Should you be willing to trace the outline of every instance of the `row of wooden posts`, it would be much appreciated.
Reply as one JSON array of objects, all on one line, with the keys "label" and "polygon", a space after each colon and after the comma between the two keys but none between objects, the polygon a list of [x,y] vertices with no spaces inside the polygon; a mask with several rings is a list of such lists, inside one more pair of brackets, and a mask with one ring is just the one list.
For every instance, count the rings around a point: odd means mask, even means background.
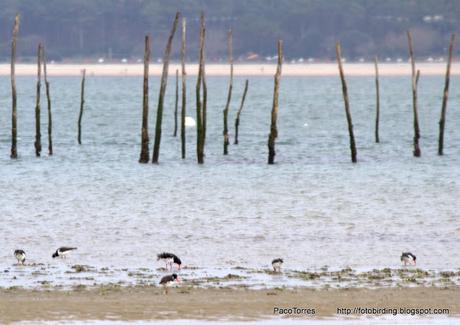
[{"label": "row of wooden posts", "polygon": [[[203,165],[206,135],[207,115],[207,88],[205,70],[205,18],[203,12],[200,17],[199,64],[196,88],[196,121],[197,137],[196,154],[198,163]],[[41,63],[43,67],[48,109],[48,149],[49,155],[53,155],[52,132],[52,117],[50,91],[50,85],[47,78],[46,62],[44,46],[40,43],[37,52],[37,76],[35,118],[36,133],[34,145],[36,156],[40,156],[42,148],[41,143],[40,99],[41,81]],[[162,122],[164,101],[168,78],[169,64],[173,39],[179,22],[180,14],[178,11],[175,16],[164,54],[159,96],[158,101],[152,159],[152,163],[158,163],[159,159],[162,129]],[[140,163],[149,163],[149,135],[148,131],[149,107],[149,74],[150,52],[150,36],[145,36],[142,118]],[[270,131],[268,138],[268,164],[275,164],[275,144],[278,134],[277,125],[279,88],[283,58],[283,43],[279,39],[277,47],[277,66],[274,78],[274,87]],[[412,36],[409,30],[407,34],[411,67],[411,76],[414,126],[413,151],[415,157],[421,157],[421,151],[419,143],[420,133],[417,105],[417,88],[421,70],[416,70],[413,47]],[[17,99],[15,75],[16,49],[16,40],[19,29],[19,15],[16,15],[12,35],[11,70],[12,102],[12,135],[11,158],[17,158]],[[186,18],[182,18],[181,67],[182,97],[180,119],[181,156],[184,160],[186,156],[185,140],[186,136],[186,71],[185,67],[186,47]],[[351,157],[353,163],[357,163],[357,152],[346,82],[342,64],[341,45],[337,41],[336,46],[336,54],[342,87],[342,91],[349,134]],[[228,30],[228,57],[230,68],[230,74],[227,98],[223,113],[223,154],[227,156],[230,143],[228,129],[228,114],[232,96],[233,84],[233,38],[232,31]],[[448,57],[439,127],[438,154],[443,155],[445,123],[452,56],[456,35],[452,34],[450,40],[448,52]],[[375,142],[379,144],[380,97],[378,61],[375,57],[376,114],[375,125]],[[84,105],[84,95],[86,70],[82,71],[80,109],[78,121],[78,143],[81,144],[81,128]],[[235,133],[234,144],[238,144],[238,135],[241,112],[243,108],[248,88],[248,80],[246,80],[242,98],[235,120]],[[176,85],[173,135],[177,136],[178,127],[179,71],[176,69]]]},{"label": "row of wooden posts", "polygon": [[[206,137],[207,115],[207,87],[205,69],[205,37],[206,31],[204,13],[200,15],[199,49],[199,62],[196,89],[196,122],[197,136],[196,155],[198,164],[204,164],[204,152]],[[175,17],[163,57],[163,69],[161,77],[160,88],[157,110],[153,151],[151,163],[159,163],[160,143],[161,143],[163,107],[168,77],[168,71],[173,39],[176,31],[180,16],[179,11]],[[143,103],[142,118],[140,163],[146,163],[150,162],[148,121],[149,119],[149,102],[148,98],[149,88],[150,37],[145,35],[143,91]],[[186,71],[185,67],[186,47],[186,18],[182,18],[181,61],[182,97],[180,120],[181,154],[182,159],[186,159],[186,147],[185,143],[186,135],[185,119],[186,115]],[[224,139],[223,148],[224,155],[228,154],[229,139],[228,130],[228,113],[232,95],[233,83],[233,63],[232,30],[228,31],[228,53],[230,68],[230,78],[227,99],[223,114],[224,127],[223,134]],[[276,118],[278,107],[278,87],[281,71],[282,53],[280,41],[278,46],[279,56],[275,91],[272,116],[272,125],[269,140],[270,156],[269,163],[274,163],[274,140],[276,136]],[[235,137],[234,144],[238,144],[238,132],[241,112],[243,108],[248,88],[248,80],[246,80],[240,106],[237,112],[235,123]],[[174,128],[173,135],[177,137],[178,127],[179,73],[176,69],[176,84],[174,118]]]},{"label": "row of wooden posts", "polygon": [[[407,31],[408,45],[411,64],[411,75],[413,114],[413,123],[414,131],[413,144],[414,148],[413,153],[414,157],[421,157],[421,151],[419,143],[420,135],[420,130],[418,117],[417,100],[417,88],[420,75],[420,70],[416,70],[415,65],[412,36],[410,31]],[[443,155],[445,125],[450,75],[450,71],[454,46],[455,44],[456,34],[452,33],[450,39],[448,51],[448,59],[445,77],[445,81],[439,126],[438,149],[438,155]],[[348,127],[350,141],[351,159],[353,163],[357,163],[357,152],[353,129],[352,119],[349,104],[347,86],[342,65],[341,46],[339,42],[336,43],[336,54],[342,86],[342,90]],[[379,143],[380,96],[379,83],[379,78],[378,61],[376,57],[374,61],[375,69],[376,103],[375,136],[375,142]]]}]

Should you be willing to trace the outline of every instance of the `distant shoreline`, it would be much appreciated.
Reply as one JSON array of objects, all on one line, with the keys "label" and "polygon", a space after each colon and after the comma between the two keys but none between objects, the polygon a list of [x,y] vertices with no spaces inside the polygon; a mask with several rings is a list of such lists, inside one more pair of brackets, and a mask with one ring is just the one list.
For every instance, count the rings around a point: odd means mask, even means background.
[{"label": "distant shoreline", "polygon": [[[86,69],[88,76],[143,76],[143,64],[56,64],[47,64],[47,71],[49,76],[80,76],[81,70]],[[337,64],[333,63],[294,64],[286,63],[283,66],[282,76],[338,76],[338,69]],[[254,63],[247,64],[234,64],[234,76],[273,76],[276,69],[276,64]],[[379,64],[379,74],[382,76],[408,76],[411,74],[410,63],[385,63]],[[373,63],[344,63],[345,76],[374,76],[375,72]],[[446,68],[446,63],[417,63],[416,68],[420,70],[422,76],[441,76],[445,74]],[[229,76],[229,64],[213,64],[206,65],[206,74],[209,76]],[[16,76],[35,76],[37,72],[37,68],[35,64],[16,64]],[[150,75],[155,76],[160,76],[162,69],[162,64],[150,64]],[[0,64],[0,76],[10,76],[10,64]],[[188,75],[192,76],[196,75],[198,66],[194,63],[187,65],[186,70]],[[453,62],[451,69],[451,75],[460,75],[460,66]],[[170,65],[169,72],[171,76],[175,73],[176,69],[180,69],[180,65],[176,63]]]}]

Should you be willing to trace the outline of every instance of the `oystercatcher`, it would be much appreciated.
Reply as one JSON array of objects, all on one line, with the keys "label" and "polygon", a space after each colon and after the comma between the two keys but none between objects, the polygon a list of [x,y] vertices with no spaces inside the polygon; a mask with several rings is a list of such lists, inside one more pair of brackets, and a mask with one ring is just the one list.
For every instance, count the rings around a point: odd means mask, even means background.
[{"label": "oystercatcher", "polygon": [[284,262],[282,258],[277,258],[273,260],[272,261],[272,265],[274,272],[281,272],[281,267],[283,263]]},{"label": "oystercatcher", "polygon": [[179,270],[181,269],[181,265],[182,263],[179,257],[174,254],[165,252],[162,253],[157,255],[157,260],[161,260],[165,262],[166,264],[166,269],[168,269],[168,265],[170,266],[170,270],[172,270],[173,266],[173,264],[177,264]]},{"label": "oystercatcher", "polygon": [[174,282],[180,283],[180,279],[176,273],[173,273],[175,274],[165,276],[161,278],[160,283],[160,285],[163,285],[165,292],[163,293],[167,294],[168,292],[168,287],[174,284]]},{"label": "oystercatcher", "polygon": [[400,258],[404,265],[412,265],[410,264],[416,265],[416,256],[410,252],[403,252]]},{"label": "oystercatcher", "polygon": [[78,249],[75,247],[60,247],[53,253],[52,258],[60,257],[64,257],[72,251]]},{"label": "oystercatcher", "polygon": [[24,265],[26,259],[26,255],[25,251],[21,249],[18,249],[14,251],[14,255],[18,262],[18,264],[20,264]]}]

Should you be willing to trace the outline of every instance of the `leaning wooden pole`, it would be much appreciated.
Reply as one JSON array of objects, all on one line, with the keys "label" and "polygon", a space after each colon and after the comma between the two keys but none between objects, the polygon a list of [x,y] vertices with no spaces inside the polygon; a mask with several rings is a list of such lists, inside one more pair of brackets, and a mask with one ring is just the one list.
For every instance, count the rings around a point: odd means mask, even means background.
[{"label": "leaning wooden pole", "polygon": [[[203,91],[202,113],[202,148],[203,158],[204,156],[204,151],[206,139],[207,129],[207,83],[205,67],[205,57],[204,46],[203,48],[203,57],[201,77],[202,81]],[[203,36],[205,36],[205,26],[203,29]],[[203,17],[203,25],[204,23],[204,15]]]},{"label": "leaning wooden pole", "polygon": [[36,157],[40,157],[42,147],[41,146],[41,111],[40,104],[41,82],[41,73],[42,51],[42,45],[43,44],[39,43],[37,51],[37,75],[36,94],[35,117],[35,129],[36,131],[35,136],[35,140],[34,144]]},{"label": "leaning wooden pole", "polygon": [[231,100],[233,85],[233,61],[232,38],[232,31],[231,28],[228,32],[228,58],[230,66],[230,75],[228,92],[227,99],[225,107],[223,111],[223,125],[224,123],[223,134],[224,139],[223,146],[223,154],[226,155],[228,154],[228,147],[230,143],[229,139],[228,130],[228,114]]},{"label": "leaning wooden pole", "polygon": [[415,69],[415,62],[413,49],[412,36],[410,32],[411,31],[407,31],[408,42],[409,48],[409,53],[411,62],[412,80],[412,91],[413,107],[414,123],[413,121],[414,129],[414,136],[413,141],[414,149],[413,154],[416,158],[421,156],[421,152],[419,144],[420,135],[420,131],[418,119],[417,102],[417,86],[418,82],[417,73]]},{"label": "leaning wooden pole", "polygon": [[177,12],[173,24],[173,26],[170,33],[165,51],[163,59],[163,68],[161,80],[160,85],[160,91],[158,103],[157,113],[156,120],[155,135],[153,152],[152,159],[152,163],[158,163],[160,150],[162,121],[163,113],[164,98],[167,84],[169,64],[173,38],[176,30],[180,14],[181,13]]},{"label": "leaning wooden pole", "polygon": [[199,55],[199,64],[197,80],[196,87],[196,115],[197,137],[197,160],[198,164],[204,164],[204,139],[203,114],[204,98],[202,103],[201,92],[201,87],[203,83],[204,67],[204,44],[205,32],[204,15],[202,12],[200,19],[200,32]]},{"label": "leaning wooden pole", "polygon": [[375,142],[377,143],[381,142],[379,140],[379,130],[380,110],[380,100],[379,79],[378,60],[376,56],[374,60],[375,66],[375,76],[376,96],[376,109],[375,130]]},{"label": "leaning wooden pole", "polygon": [[344,102],[347,121],[350,141],[351,157],[352,162],[355,163],[357,162],[357,153],[355,141],[351,114],[349,106],[349,101],[347,88],[346,81],[344,75],[342,64],[341,47],[339,41],[336,44],[336,53],[339,70],[342,85],[342,89]]},{"label": "leaning wooden pole", "polygon": [[182,32],[181,55],[182,89],[181,117],[181,155],[182,159],[186,159],[186,129],[185,125],[186,113],[186,71],[185,67],[186,47],[186,18],[182,18]]},{"label": "leaning wooden pole", "polygon": [[13,160],[17,158],[17,100],[16,83],[15,74],[16,52],[16,44],[17,34],[19,30],[19,25],[20,21],[19,18],[19,14],[16,15],[12,34],[11,61],[11,76],[12,98],[12,141],[11,152],[10,156]]},{"label": "leaning wooden pole", "polygon": [[149,72],[150,50],[150,38],[147,34],[145,37],[144,58],[144,65],[143,88],[143,104],[142,117],[141,140],[141,151],[139,161],[139,163],[148,163],[149,159],[149,145],[148,124],[149,102],[148,98],[149,82]]},{"label": "leaning wooden pole", "polygon": [[78,144],[81,145],[81,129],[82,119],[84,107],[84,91],[85,85],[86,69],[83,69],[82,71],[81,90],[80,111],[78,121]]},{"label": "leaning wooden pole", "polygon": [[452,57],[453,50],[455,43],[456,34],[453,33],[450,40],[448,52],[448,59],[446,72],[445,79],[445,85],[444,89],[440,121],[439,122],[439,130],[438,151],[438,155],[443,155],[444,139],[444,134],[446,115],[447,105],[449,86],[450,76],[450,72]]},{"label": "leaning wooden pole", "polygon": [[179,71],[180,70],[176,69],[176,78],[175,97],[175,101],[174,120],[174,127],[173,136],[175,137],[177,136],[178,124],[178,110],[179,92]]},{"label": "leaning wooden pole", "polygon": [[234,143],[236,146],[239,142],[238,138],[239,134],[239,131],[240,117],[244,104],[248,89],[248,80],[246,80],[242,98],[241,101],[239,109],[238,109],[235,121],[235,134]]},{"label": "leaning wooden pole", "polygon": [[275,154],[276,156],[275,149],[275,142],[278,135],[277,124],[278,106],[279,90],[279,86],[281,75],[282,64],[283,58],[283,52],[282,48],[283,44],[280,39],[278,42],[278,62],[276,72],[274,78],[274,91],[272,108],[271,115],[271,123],[270,132],[268,140],[268,164],[274,164]]},{"label": "leaning wooden pole", "polygon": [[43,46],[43,53],[42,57],[43,63],[44,73],[44,77],[46,92],[47,101],[48,121],[48,151],[49,155],[53,155],[53,151],[52,132],[52,116],[51,105],[50,88],[50,84],[47,78],[47,73],[46,58],[44,48]]}]

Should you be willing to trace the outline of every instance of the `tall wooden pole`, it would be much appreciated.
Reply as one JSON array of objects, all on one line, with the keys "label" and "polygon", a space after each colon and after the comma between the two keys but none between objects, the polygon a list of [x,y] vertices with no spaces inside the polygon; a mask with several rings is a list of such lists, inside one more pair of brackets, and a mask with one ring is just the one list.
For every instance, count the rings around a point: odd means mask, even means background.
[{"label": "tall wooden pole", "polygon": [[444,139],[444,134],[446,114],[448,96],[450,76],[450,72],[452,57],[453,50],[455,43],[456,34],[454,32],[451,36],[448,52],[448,59],[446,72],[445,79],[445,85],[443,95],[441,114],[439,125],[440,129],[439,130],[438,151],[438,155],[443,155]]},{"label": "tall wooden pole", "polygon": [[186,129],[185,125],[186,111],[186,71],[185,67],[186,49],[186,18],[182,18],[182,33],[181,54],[181,58],[182,80],[182,94],[181,117],[181,155],[182,159],[186,159]]},{"label": "tall wooden pole", "polygon": [[81,126],[83,113],[84,105],[84,91],[85,85],[86,69],[83,69],[82,72],[81,88],[81,92],[80,111],[78,121],[78,144],[81,145]]},{"label": "tall wooden pole", "polygon": [[200,34],[199,57],[199,65],[197,81],[196,88],[196,103],[197,111],[196,109],[197,139],[197,160],[198,164],[204,164],[204,145],[205,119],[203,111],[205,110],[205,97],[203,94],[203,103],[201,97],[201,89],[202,83],[204,86],[204,50],[205,28],[204,13],[201,13],[200,22]]},{"label": "tall wooden pole", "polygon": [[180,70],[176,69],[176,80],[175,97],[175,101],[174,120],[174,127],[173,136],[175,137],[177,136],[178,124],[178,109],[179,91],[179,71]]},{"label": "tall wooden pole", "polygon": [[43,48],[43,53],[42,57],[44,70],[44,77],[46,92],[47,100],[48,122],[48,149],[49,155],[53,155],[53,151],[52,132],[52,114],[51,107],[50,86],[49,82],[47,78],[47,68],[44,47]]},{"label": "tall wooden pole", "polygon": [[346,115],[348,127],[350,141],[351,157],[352,162],[355,163],[357,162],[357,153],[354,135],[353,128],[352,119],[349,104],[348,94],[346,82],[344,75],[342,64],[341,47],[339,41],[336,44],[336,53],[339,69],[342,86],[343,97],[344,101]]},{"label": "tall wooden pole", "polygon": [[163,111],[164,98],[167,84],[168,74],[170,55],[172,47],[172,42],[177,26],[180,14],[181,13],[177,12],[173,24],[173,26],[170,33],[165,51],[163,59],[163,68],[160,86],[160,91],[158,103],[157,113],[156,120],[155,135],[153,152],[152,159],[152,163],[158,163],[160,150],[162,121]]},{"label": "tall wooden pole", "polygon": [[34,144],[36,156],[40,157],[42,147],[41,146],[41,121],[40,117],[41,113],[40,103],[41,81],[41,72],[42,50],[42,45],[43,44],[39,43],[37,51],[37,75],[36,94],[35,117],[35,127],[36,131]]},{"label": "tall wooden pole", "polygon": [[238,138],[239,132],[239,128],[240,118],[241,112],[243,108],[246,96],[248,89],[248,80],[246,80],[242,98],[241,101],[239,109],[238,109],[235,121],[235,134],[234,143],[236,146],[239,142]]},{"label": "tall wooden pole", "polygon": [[280,39],[278,42],[278,62],[276,72],[274,78],[274,91],[272,108],[271,115],[271,123],[270,132],[268,140],[268,164],[274,164],[274,159],[276,154],[275,151],[275,142],[278,135],[277,124],[278,107],[279,89],[279,85],[281,74],[282,65],[283,57],[283,51],[282,49],[283,43]]},{"label": "tall wooden pole", "polygon": [[408,42],[409,46],[409,53],[411,61],[412,81],[412,91],[413,107],[414,123],[413,121],[414,127],[414,136],[413,141],[414,149],[413,154],[416,158],[421,156],[421,152],[419,144],[420,134],[419,124],[418,120],[417,101],[417,89],[418,79],[417,75],[415,68],[415,62],[413,48],[411,31],[407,31]]},{"label": "tall wooden pole", "polygon": [[233,84],[233,62],[232,39],[232,32],[231,28],[228,32],[228,58],[230,66],[230,75],[228,93],[227,99],[225,107],[223,111],[223,122],[224,126],[223,133],[224,138],[223,149],[223,154],[226,155],[228,154],[229,139],[228,130],[228,116],[229,108],[231,100]]},{"label": "tall wooden pole", "polygon": [[149,82],[149,72],[150,50],[150,38],[147,34],[145,37],[144,58],[144,66],[143,89],[143,104],[142,117],[141,140],[141,151],[139,161],[139,163],[148,163],[149,159],[149,145],[148,124],[149,102],[148,98]]},{"label": "tall wooden pole", "polygon": [[12,34],[11,61],[11,76],[12,98],[12,141],[11,152],[10,156],[13,160],[17,158],[17,101],[16,84],[15,73],[16,51],[16,42],[17,34],[19,30],[19,25],[20,21],[19,18],[19,14],[16,15]]},{"label": "tall wooden pole", "polygon": [[378,60],[376,56],[374,60],[375,66],[375,76],[376,96],[376,110],[375,131],[375,142],[377,143],[381,142],[379,140],[379,129],[380,109],[380,98],[379,83],[379,79]]}]

